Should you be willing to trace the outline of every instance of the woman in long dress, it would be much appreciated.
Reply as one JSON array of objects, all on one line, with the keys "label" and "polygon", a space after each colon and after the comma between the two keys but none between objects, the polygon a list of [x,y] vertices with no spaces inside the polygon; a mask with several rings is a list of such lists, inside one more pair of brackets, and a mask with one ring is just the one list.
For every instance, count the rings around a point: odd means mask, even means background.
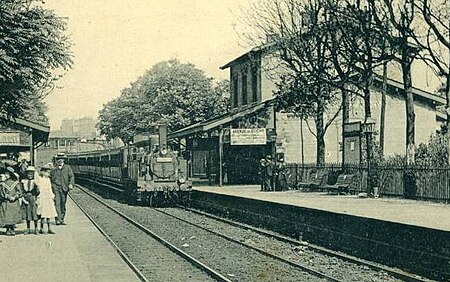
[{"label": "woman in long dress", "polygon": [[51,229],[50,224],[50,218],[55,218],[57,215],[56,209],[54,201],[55,196],[52,190],[50,179],[49,177],[51,168],[46,165],[41,168],[40,175],[38,183],[39,189],[40,187],[40,192],[37,198],[37,212],[41,217],[41,227],[39,232],[43,235],[44,220],[46,220],[48,228],[48,234],[55,234]]},{"label": "woman in long dress", "polygon": [[6,227],[6,235],[13,236],[15,235],[15,225],[22,222],[22,215],[21,206],[19,200],[22,196],[22,192],[21,184],[18,178],[19,178],[12,167],[7,167],[2,180],[4,180],[0,182],[0,226]]}]

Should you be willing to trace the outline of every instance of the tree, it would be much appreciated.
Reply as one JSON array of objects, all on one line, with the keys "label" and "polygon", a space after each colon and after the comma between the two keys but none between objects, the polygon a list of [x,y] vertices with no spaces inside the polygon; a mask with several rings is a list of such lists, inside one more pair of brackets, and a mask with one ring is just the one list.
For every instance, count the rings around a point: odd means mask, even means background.
[{"label": "tree", "polygon": [[105,104],[99,112],[99,121],[97,126],[102,134],[106,135],[108,139],[119,138],[126,144],[134,139],[132,138],[136,133],[136,109],[138,109],[140,105],[138,104],[139,100],[136,94],[132,93],[128,87],[122,91],[121,96]]},{"label": "tree", "polygon": [[22,115],[21,114],[21,118],[40,124],[44,125],[48,125],[48,118],[46,115],[47,110],[47,106],[40,98],[34,97],[30,99],[29,99]]},{"label": "tree", "polygon": [[[418,35],[414,20],[417,16],[416,0],[382,0],[383,1],[368,0],[372,7],[372,14],[376,23],[380,29],[386,30],[386,39],[397,55],[393,58],[400,64],[402,70],[403,84],[403,89],[405,97],[406,119],[406,161],[407,165],[413,164],[415,159],[415,122],[414,103],[411,67],[413,62],[417,57],[421,50],[420,46],[414,43]],[[383,20],[387,18],[387,22]]]},{"label": "tree", "polygon": [[13,117],[21,116],[30,106],[29,102],[33,101],[39,104],[41,99],[54,88],[54,83],[59,77],[58,71],[68,69],[71,65],[70,42],[65,34],[66,24],[64,19],[60,18],[52,11],[42,7],[43,2],[36,0],[3,0],[0,4],[0,114]]},{"label": "tree", "polygon": [[[325,162],[325,142],[324,138],[328,127],[338,115],[341,107],[334,107],[333,103],[337,102],[337,96],[336,85],[342,85],[340,81],[329,76],[335,76],[328,46],[330,39],[330,35],[325,27],[327,23],[326,16],[328,7],[326,1],[314,0],[303,1],[297,0],[266,0],[253,5],[247,14],[246,24],[251,27],[246,36],[253,45],[266,47],[278,63],[265,68],[275,81],[282,79],[278,86],[277,95],[281,97],[281,104],[282,110],[289,111],[299,115],[299,107],[308,109],[308,117],[312,118],[315,126],[314,135],[316,139],[316,163],[320,165]],[[326,110],[330,111],[328,120],[325,120]],[[266,42],[266,38],[270,38],[270,42]]]},{"label": "tree", "polygon": [[[427,51],[422,58],[427,64],[431,66],[437,75],[443,79],[443,87],[437,91],[443,93],[446,100],[446,106],[445,104],[447,118],[445,127],[446,127],[445,133],[447,142],[447,150],[450,150],[450,134],[448,129],[450,128],[450,0],[436,1],[418,0],[416,4],[417,7],[421,12],[424,21],[428,27],[426,32],[425,41],[416,41]],[[446,161],[450,164],[450,159]],[[446,155],[450,158],[450,154]]]},{"label": "tree", "polygon": [[222,81],[215,83],[212,78],[206,76],[203,71],[188,63],[181,63],[177,60],[170,60],[155,64],[154,66],[128,88],[124,89],[120,97],[106,104],[99,114],[99,130],[109,138],[119,137],[125,142],[130,141],[136,133],[147,132],[161,122],[166,122],[170,131],[177,130],[197,122],[201,122],[228,111],[228,95],[229,81]]}]

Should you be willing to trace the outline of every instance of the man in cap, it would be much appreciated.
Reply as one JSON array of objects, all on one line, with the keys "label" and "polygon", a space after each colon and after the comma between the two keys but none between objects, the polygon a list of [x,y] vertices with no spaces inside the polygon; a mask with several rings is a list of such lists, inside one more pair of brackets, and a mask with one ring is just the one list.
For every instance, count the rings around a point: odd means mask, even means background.
[{"label": "man in cap", "polygon": [[56,166],[50,171],[50,176],[52,187],[53,192],[55,196],[55,202],[56,210],[58,215],[56,219],[56,225],[65,225],[64,221],[66,210],[66,201],[68,193],[73,187],[74,183],[74,175],[72,170],[70,166],[65,163],[66,156],[62,153],[58,153],[56,157]]}]

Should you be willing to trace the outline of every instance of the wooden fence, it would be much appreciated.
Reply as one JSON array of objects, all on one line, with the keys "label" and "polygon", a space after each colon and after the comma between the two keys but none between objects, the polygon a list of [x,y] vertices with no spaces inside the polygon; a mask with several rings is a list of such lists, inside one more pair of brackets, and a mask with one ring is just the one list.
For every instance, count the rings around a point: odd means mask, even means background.
[{"label": "wooden fence", "polygon": [[[377,180],[380,196],[395,197],[404,197],[408,195],[416,199],[437,201],[446,203],[450,202],[450,166],[446,167],[405,167],[382,164],[372,168],[371,173]],[[298,187],[298,183],[303,182],[309,182],[311,173],[318,171],[326,171],[328,174],[328,184],[334,184],[338,175],[343,173],[356,175],[356,181],[353,185],[353,189],[357,192],[367,192],[368,169],[367,165],[347,165],[343,167],[341,164],[334,163],[321,166],[310,164],[300,165],[302,164],[288,164],[286,168],[286,175],[289,187]],[[413,187],[405,187],[405,179],[406,175],[414,175],[416,185]],[[404,174],[407,170],[411,171],[411,174]],[[409,189],[413,189],[413,191],[406,191]]]}]

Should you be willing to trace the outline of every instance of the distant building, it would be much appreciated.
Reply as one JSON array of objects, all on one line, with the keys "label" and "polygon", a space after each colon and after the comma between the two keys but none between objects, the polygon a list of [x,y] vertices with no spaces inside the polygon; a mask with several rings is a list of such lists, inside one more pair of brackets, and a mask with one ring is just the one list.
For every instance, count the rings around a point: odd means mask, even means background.
[{"label": "distant building", "polygon": [[77,119],[63,119],[61,125],[60,130],[51,131],[47,141],[37,152],[39,160],[42,164],[50,162],[53,156],[61,152],[65,153],[90,151],[101,150],[110,148],[117,143],[109,142],[97,134],[96,126],[96,121],[88,117]]},{"label": "distant building", "polygon": [[96,122],[93,118],[87,117],[77,119],[63,119],[61,123],[60,130],[54,133],[60,136],[72,136],[84,139],[93,139],[98,136],[96,128]]}]

